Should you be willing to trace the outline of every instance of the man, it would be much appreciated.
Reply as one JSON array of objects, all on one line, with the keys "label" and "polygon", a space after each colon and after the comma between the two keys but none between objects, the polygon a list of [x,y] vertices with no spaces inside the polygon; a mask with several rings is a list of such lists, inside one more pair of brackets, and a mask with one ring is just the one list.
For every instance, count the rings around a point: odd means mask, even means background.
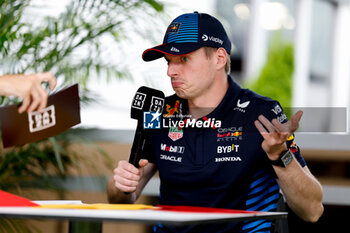
[{"label": "man", "polygon": [[16,96],[22,98],[22,103],[18,110],[19,113],[28,112],[28,113],[36,110],[41,111],[46,107],[48,94],[42,86],[41,84],[44,82],[49,82],[49,87],[52,91],[56,85],[56,80],[54,76],[49,72],[39,73],[25,75],[23,74],[9,74],[0,76],[0,95],[11,96]]},{"label": "man", "polygon": [[[304,220],[314,222],[322,215],[323,211],[321,186],[308,169],[293,139],[293,133],[298,127],[302,112],[297,112],[288,122],[278,102],[241,88],[227,75],[231,43],[221,23],[211,15],[196,13],[180,15],[169,25],[162,45],[146,50],[143,55],[144,61],[150,61],[164,56],[168,63],[167,73],[176,94],[166,99],[166,108],[163,116],[165,121],[183,122],[175,127],[164,127],[150,132],[145,151],[137,168],[125,161],[120,161],[108,186],[108,197],[110,202],[134,202],[139,196],[142,190],[157,169],[161,181],[160,194],[160,205],[186,205],[264,211],[275,211],[281,190],[288,204],[294,212]],[[267,220],[236,223],[195,226],[180,228],[157,225],[154,232],[273,232],[274,222]]]}]

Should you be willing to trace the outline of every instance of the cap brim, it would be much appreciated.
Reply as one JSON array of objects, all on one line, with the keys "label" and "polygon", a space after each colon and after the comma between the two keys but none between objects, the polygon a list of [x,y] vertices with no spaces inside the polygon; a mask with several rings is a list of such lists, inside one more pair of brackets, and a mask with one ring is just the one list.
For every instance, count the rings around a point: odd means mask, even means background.
[{"label": "cap brim", "polygon": [[169,44],[164,44],[148,49],[143,52],[142,59],[145,61],[151,61],[163,57],[165,54],[173,56],[179,56],[188,54],[202,47],[203,46],[196,43],[167,43]]}]

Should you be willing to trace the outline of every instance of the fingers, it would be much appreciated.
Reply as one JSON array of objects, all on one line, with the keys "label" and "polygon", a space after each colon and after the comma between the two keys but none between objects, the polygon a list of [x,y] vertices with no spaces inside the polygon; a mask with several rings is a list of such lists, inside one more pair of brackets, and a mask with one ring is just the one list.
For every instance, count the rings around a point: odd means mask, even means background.
[{"label": "fingers", "polygon": [[278,139],[278,141],[285,140],[287,139],[289,135],[288,130],[285,130],[285,127],[275,119],[274,118],[271,122],[265,117],[261,114],[256,121],[254,123],[256,127],[265,140],[266,140],[272,137],[276,139]]},{"label": "fingers", "polygon": [[298,129],[300,120],[303,114],[303,111],[299,111],[293,115],[290,121],[282,124],[276,119],[269,121],[265,116],[261,115],[258,118],[254,123],[256,127],[264,139],[262,143],[262,149],[266,152],[270,159],[274,160],[278,157],[281,152],[287,148],[286,143],[285,143],[290,135],[294,133]]},{"label": "fingers", "polygon": [[299,123],[303,114],[303,111],[300,110],[298,111],[291,117],[290,124],[290,130],[293,134],[299,127]]},{"label": "fingers", "polygon": [[[34,97],[33,105],[34,105],[32,109],[30,106],[29,111],[36,109],[34,108],[38,108],[38,111],[41,112],[42,112],[45,107],[47,106],[48,94],[43,88],[39,88],[39,89],[36,94],[37,94],[36,99]],[[39,95],[39,99],[38,97]]]},{"label": "fingers", "polygon": [[118,167],[114,170],[114,175],[113,177],[115,182],[115,186],[120,190],[124,192],[132,192],[136,191],[136,189],[139,183],[142,176],[143,167],[147,165],[149,161],[145,160],[140,160],[139,165],[140,165],[140,169],[138,169],[134,166],[126,161],[123,160],[118,163]]},{"label": "fingers", "polygon": [[255,120],[257,121],[254,121],[254,123],[256,127],[262,136],[265,138],[267,133],[268,133],[264,126],[263,126],[259,120]]},{"label": "fingers", "polygon": [[43,82],[48,82],[49,84],[50,91],[51,89],[52,91],[55,87],[57,83],[56,79],[53,75],[53,74],[49,72],[47,72],[39,74],[40,83]]},{"label": "fingers", "polygon": [[26,96],[28,97],[23,97],[22,103],[20,107],[18,109],[18,113],[22,113],[26,111],[26,108],[27,110],[30,103],[30,97]]},{"label": "fingers", "polygon": [[265,117],[261,116],[259,116],[258,121],[257,119],[254,123],[256,127],[264,139],[266,141],[270,144],[280,144],[284,143],[287,139],[289,135],[288,131],[286,131],[282,130],[281,124],[277,121],[276,123],[274,120],[272,122],[268,121]]},{"label": "fingers", "polygon": [[36,110],[40,112],[42,112],[45,107],[46,107],[47,103],[48,95],[46,91],[42,88],[37,86],[32,86],[29,93],[26,93],[25,97],[24,95],[23,97],[22,104],[18,110],[19,113],[26,111],[29,113]]},{"label": "fingers", "polygon": [[[273,132],[277,132],[282,134],[286,134],[289,136],[297,130],[299,126],[299,122],[300,120],[302,115],[302,111],[298,111],[295,115],[293,115],[291,120],[283,124],[278,121],[277,119],[274,119],[270,121],[265,117],[261,114],[258,118],[258,122],[261,122],[263,126],[267,129],[267,131],[271,133]],[[261,126],[257,129],[261,132],[263,132]]]},{"label": "fingers", "polygon": [[267,151],[271,151],[271,148],[275,148],[274,147],[283,145],[285,141],[286,141],[290,134],[289,135],[288,127],[285,127],[285,125],[280,123],[278,120],[274,119],[270,121],[265,117],[261,114],[258,118],[254,123],[256,127],[264,139]]},{"label": "fingers", "polygon": [[262,124],[270,133],[275,131],[279,131],[278,128],[275,127],[265,116],[261,115],[258,118],[258,119]]},{"label": "fingers", "polygon": [[148,163],[148,160],[144,159],[141,159],[139,162],[139,167],[141,168],[145,167]]},{"label": "fingers", "polygon": [[19,113],[26,111],[29,113],[36,110],[40,112],[47,106],[48,94],[42,85],[42,82],[48,82],[51,90],[53,90],[56,85],[56,79],[50,72],[41,73],[28,75],[27,75],[21,83],[22,87],[21,96],[23,100],[22,104],[18,110]]},{"label": "fingers", "polygon": [[[18,110],[19,113],[26,111],[29,113],[37,109],[40,104],[43,100],[43,99],[40,95],[40,90],[35,86],[31,86],[31,87],[27,92],[26,91],[22,97],[22,103],[19,109]],[[46,103],[46,100],[45,101]]]},{"label": "fingers", "polygon": [[31,94],[33,100],[31,105],[28,110],[28,112],[33,111],[36,109],[40,112],[46,107],[47,103],[48,94],[42,86],[41,87],[42,82],[48,82],[50,90],[53,90],[56,85],[56,79],[53,75],[53,74],[49,72],[44,72],[46,73],[40,73],[36,76],[37,80],[35,81],[37,81],[33,87],[33,90]]},{"label": "fingers", "polygon": [[40,85],[40,87],[36,86],[37,87],[33,87],[30,97],[31,97],[31,101],[30,105],[27,110],[28,113],[36,110],[40,112],[42,112],[45,107],[46,107],[47,103],[48,94],[47,93]]}]

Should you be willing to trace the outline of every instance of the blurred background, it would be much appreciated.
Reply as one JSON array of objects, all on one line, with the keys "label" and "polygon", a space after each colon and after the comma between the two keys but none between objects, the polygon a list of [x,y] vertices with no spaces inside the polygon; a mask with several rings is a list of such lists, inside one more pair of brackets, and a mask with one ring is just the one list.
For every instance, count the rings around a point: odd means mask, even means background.
[{"label": "blurred background", "polygon": [[[231,64],[231,75],[236,82],[261,94],[279,100],[288,116],[300,108],[304,111],[300,129],[296,134],[296,140],[311,171],[320,181],[324,189],[325,214],[317,224],[306,224],[290,213],[289,220],[289,232],[333,232],[335,226],[341,227],[350,208],[350,140],[348,122],[349,118],[350,92],[350,2],[346,0],[208,0],[196,1],[174,0],[49,0],[16,0],[12,1],[0,0],[0,74],[51,71],[58,79],[59,89],[75,83],[79,83],[81,102],[82,123],[67,132],[47,140],[16,148],[2,149],[0,159],[0,188],[34,200],[57,199],[78,199],[88,203],[106,202],[105,187],[114,167],[120,159],[128,159],[137,121],[130,118],[131,101],[137,89],[143,85],[162,90],[167,96],[173,93],[166,71],[166,62],[162,59],[147,63],[142,61],[141,56],[144,50],[162,42],[165,30],[172,19],[183,13],[197,11],[212,14],[222,22],[232,41]],[[25,229],[38,229],[43,232],[66,232],[67,221],[21,221],[13,223],[2,220],[0,224],[22,224]],[[107,223],[102,232],[148,232],[151,227],[138,224]],[[146,189],[139,203],[157,203],[159,181],[156,176]],[[2,106],[20,101],[13,98],[1,98]]]}]

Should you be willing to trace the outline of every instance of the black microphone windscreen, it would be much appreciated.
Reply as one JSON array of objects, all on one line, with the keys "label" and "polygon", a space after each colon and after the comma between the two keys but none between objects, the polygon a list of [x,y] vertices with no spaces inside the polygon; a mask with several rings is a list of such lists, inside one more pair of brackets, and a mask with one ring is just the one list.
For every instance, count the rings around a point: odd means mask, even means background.
[{"label": "black microphone windscreen", "polygon": [[132,101],[131,110],[131,118],[133,119],[142,120],[143,116],[143,112],[147,111],[152,112],[162,112],[164,103],[165,96],[163,92],[155,89],[144,86],[141,86],[137,91]]}]

